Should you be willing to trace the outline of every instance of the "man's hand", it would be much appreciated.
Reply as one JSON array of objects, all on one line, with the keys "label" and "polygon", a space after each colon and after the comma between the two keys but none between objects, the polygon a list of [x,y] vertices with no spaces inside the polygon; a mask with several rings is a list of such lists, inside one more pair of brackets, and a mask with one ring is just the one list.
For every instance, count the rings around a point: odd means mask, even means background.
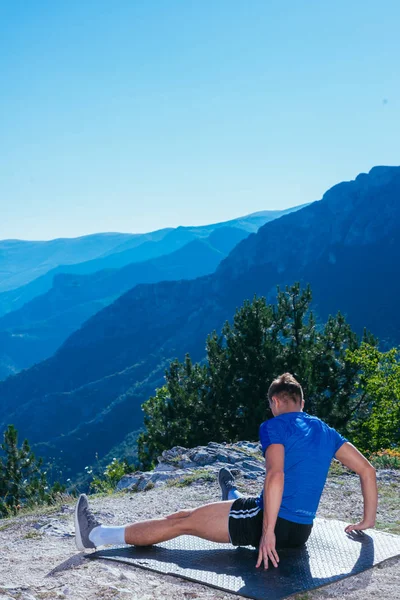
[{"label": "man's hand", "polygon": [[273,531],[269,532],[263,533],[260,541],[258,558],[256,566],[257,568],[261,566],[262,562],[264,562],[264,569],[268,569],[268,559],[270,559],[275,568],[277,567],[279,562],[279,557],[276,551],[276,539],[275,535]]},{"label": "man's hand", "polygon": [[363,520],[358,523],[354,524],[349,524],[345,529],[345,533],[349,533],[352,531],[358,531],[373,527],[374,523]]}]

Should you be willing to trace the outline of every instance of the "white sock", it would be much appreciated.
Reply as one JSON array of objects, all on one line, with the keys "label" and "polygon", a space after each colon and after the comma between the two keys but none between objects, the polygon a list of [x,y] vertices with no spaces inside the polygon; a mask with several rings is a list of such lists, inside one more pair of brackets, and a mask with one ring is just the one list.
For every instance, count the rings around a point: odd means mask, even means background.
[{"label": "white sock", "polygon": [[89,537],[90,541],[94,543],[96,547],[104,545],[125,545],[125,526],[107,526],[101,525],[96,527],[90,532]]},{"label": "white sock", "polygon": [[244,496],[236,489],[230,489],[228,493],[228,500],[234,500]]}]

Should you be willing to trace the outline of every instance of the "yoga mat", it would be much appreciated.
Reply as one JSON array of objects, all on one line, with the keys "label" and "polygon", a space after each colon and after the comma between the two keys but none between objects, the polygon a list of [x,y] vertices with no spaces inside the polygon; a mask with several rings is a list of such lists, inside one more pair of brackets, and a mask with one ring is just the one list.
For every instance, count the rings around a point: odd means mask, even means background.
[{"label": "yoga mat", "polygon": [[257,551],[249,547],[236,548],[229,544],[218,544],[190,536],[183,536],[154,546],[144,547],[127,546],[100,550],[86,556],[90,559],[105,559],[129,564],[161,573],[180,577],[226,591],[257,600],[277,600],[293,594],[313,589],[361,572],[389,558],[400,555],[400,537],[370,529],[365,533],[345,534],[344,529],[347,524],[336,520],[316,519],[310,538],[304,548],[294,549],[283,549],[279,551],[280,563],[276,569],[270,563],[269,570],[256,569]]}]

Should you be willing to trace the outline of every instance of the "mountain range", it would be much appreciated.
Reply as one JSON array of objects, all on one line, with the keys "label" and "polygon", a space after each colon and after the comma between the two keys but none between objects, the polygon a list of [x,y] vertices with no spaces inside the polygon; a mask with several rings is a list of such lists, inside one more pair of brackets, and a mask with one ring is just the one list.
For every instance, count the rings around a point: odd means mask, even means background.
[{"label": "mountain range", "polygon": [[398,345],[400,341],[400,319],[397,303],[400,285],[398,280],[400,252],[400,167],[375,167],[367,174],[361,174],[353,181],[339,184],[328,191],[321,200],[266,224],[238,244],[220,264],[215,272],[192,280],[169,281],[137,285],[92,316],[66,340],[52,357],[0,383],[0,430],[11,422],[35,444],[36,451],[47,457],[63,457],[62,463],[65,473],[75,474],[93,461],[96,451],[101,457],[114,456],[122,447],[126,453],[132,449],[135,435],[142,425],[141,403],[163,382],[163,373],[171,358],[183,358],[188,351],[195,361],[204,358],[206,335],[232,317],[237,307],[246,299],[258,294],[274,302],[277,287],[298,281],[311,284],[315,312],[320,320],[341,309],[358,334],[366,327],[380,338],[382,346]]},{"label": "mountain range", "polygon": [[[68,265],[59,264],[23,286],[0,294],[0,381],[51,356],[73,331],[91,316],[139,283],[149,283],[167,280],[191,279],[213,272],[221,261],[237,243],[263,224],[299,208],[295,207],[281,211],[266,211],[249,215],[232,221],[199,227],[182,227],[139,235],[133,235],[121,242],[119,234],[101,234],[80,239],[80,245],[75,239],[55,240],[56,244],[49,242],[21,242],[21,247],[29,246],[36,263],[30,258],[30,272],[24,253],[12,252],[8,264],[6,260],[7,250],[3,251],[3,269],[12,273],[20,260],[20,270],[28,277],[60,260],[77,260],[81,249],[82,257],[97,253],[97,258]],[[112,239],[114,244],[110,250]]]},{"label": "mountain range", "polygon": [[[269,221],[302,207],[298,206],[287,209],[263,211],[228,221],[203,226],[168,228],[142,234],[102,233],[73,238],[60,238],[48,241],[0,240],[0,314],[6,313],[7,299],[3,292],[15,290],[47,273],[54,274],[58,272],[57,267],[62,266],[62,271],[84,274],[92,273],[105,268],[118,268],[133,262],[143,261],[170,253],[197,238],[206,238],[215,230],[224,227],[231,227],[241,229],[249,233],[256,232],[259,227]],[[51,285],[51,276],[48,282],[40,290],[45,292]],[[20,293],[8,297],[14,302],[19,300]],[[14,310],[16,306],[11,306],[8,310]]]}]

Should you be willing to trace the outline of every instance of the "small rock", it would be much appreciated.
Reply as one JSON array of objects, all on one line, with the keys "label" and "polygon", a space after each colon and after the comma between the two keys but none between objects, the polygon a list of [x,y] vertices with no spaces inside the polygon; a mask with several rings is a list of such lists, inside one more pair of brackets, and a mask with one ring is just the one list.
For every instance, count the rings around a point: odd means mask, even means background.
[{"label": "small rock", "polygon": [[200,450],[189,453],[190,460],[199,465],[204,466],[213,462],[215,462],[216,458],[215,454],[213,457],[208,451],[201,449]]},{"label": "small rock", "polygon": [[225,442],[221,444],[214,442],[209,442],[207,445],[208,448],[214,448],[218,449],[222,446],[225,446],[226,444],[226,442]]},{"label": "small rock", "polygon": [[120,491],[124,489],[135,489],[135,487],[139,482],[141,478],[142,474],[142,472],[138,472],[134,474],[132,474],[124,475],[118,483],[116,487],[116,491]]},{"label": "small rock", "polygon": [[229,463],[231,462],[226,453],[227,452],[222,451],[217,453],[217,460],[220,462],[225,463]]},{"label": "small rock", "polygon": [[33,525],[33,527],[43,534],[50,535],[56,537],[67,538],[76,536],[71,529],[72,525],[68,522],[61,521],[56,518],[51,518],[46,522],[39,522]]},{"label": "small rock", "polygon": [[249,451],[256,453],[260,453],[261,448],[260,444],[258,442],[240,441],[235,444],[236,447],[240,448],[244,448]]},{"label": "small rock", "polygon": [[129,571],[121,571],[121,572],[119,577],[121,581],[126,580],[137,583],[137,576],[132,573]]},{"label": "small rock", "polygon": [[155,472],[160,471],[164,472],[167,471],[175,471],[176,467],[172,465],[162,462],[160,462],[155,468],[154,470]]},{"label": "small rock", "polygon": [[264,469],[263,466],[259,462],[251,460],[246,460],[242,462],[242,468],[243,468],[249,471],[254,472],[264,473]]},{"label": "small rock", "polygon": [[171,449],[163,451],[161,457],[158,457],[158,462],[176,463],[184,457],[186,456],[187,448],[176,446]]},{"label": "small rock", "polygon": [[16,593],[20,593],[19,594],[23,591],[27,591],[29,590],[29,586],[24,586],[6,585],[1,585],[0,588],[14,594]]}]

